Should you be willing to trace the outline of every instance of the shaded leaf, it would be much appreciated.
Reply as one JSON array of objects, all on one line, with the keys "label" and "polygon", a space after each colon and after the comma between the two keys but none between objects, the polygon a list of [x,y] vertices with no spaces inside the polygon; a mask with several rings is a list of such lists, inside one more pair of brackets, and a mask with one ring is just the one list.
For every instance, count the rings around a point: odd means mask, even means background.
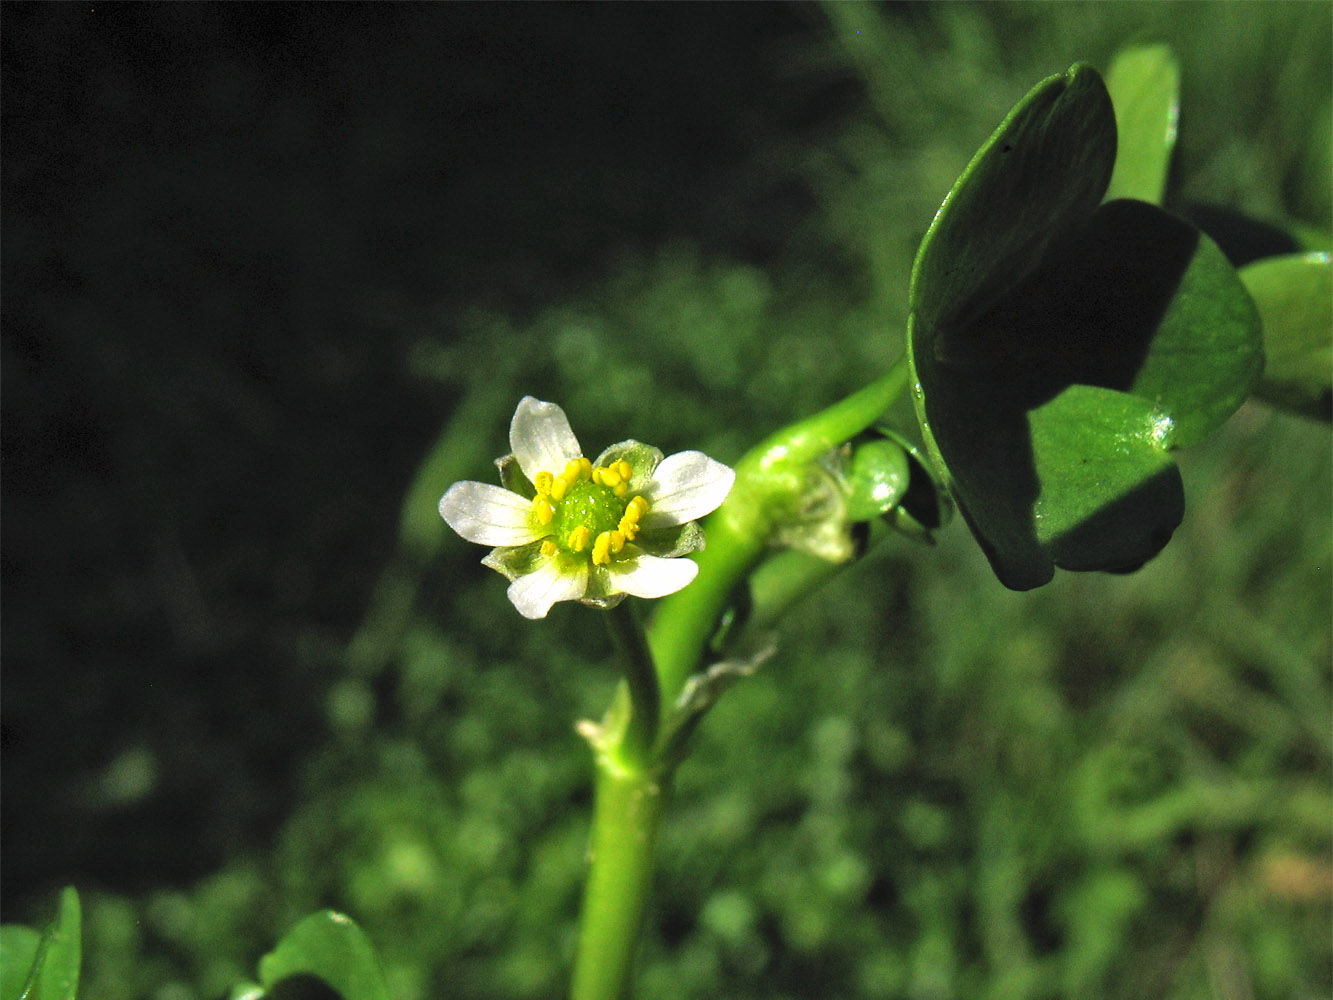
[{"label": "shaded leaf", "polygon": [[[1139,566],[1164,546],[1183,514],[1182,490],[1169,450],[1198,441],[1219,426],[1246,398],[1261,366],[1257,315],[1238,277],[1217,246],[1184,221],[1142,201],[1116,200],[1097,207],[1102,190],[1090,191],[1086,172],[1094,168],[1105,186],[1115,135],[1108,150],[1105,93],[1094,71],[1080,66],[1036,88],[1003,123],[947,198],[920,249],[913,277],[909,343],[917,410],[932,457],[1003,584],[1019,590],[1047,583],[1056,568],[1121,571]],[[936,301],[950,286],[934,276],[949,273],[944,247],[972,260],[988,246],[1007,256],[1014,270],[988,273],[984,303],[976,297],[962,308]],[[1035,231],[998,240],[990,228],[995,216]],[[1026,152],[1009,140],[1026,135],[1029,115],[1040,121],[1039,139]],[[1028,206],[1002,206],[1000,197],[1029,198]],[[1091,142],[1085,155],[1070,155],[1069,143]],[[1001,176],[1009,171],[1031,174],[1029,181]],[[1081,81],[1078,89],[1059,87],[1067,77]]]},{"label": "shaded leaf", "polygon": [[389,1000],[388,988],[370,942],[351,918],[333,911],[322,911],[305,917],[287,932],[274,950],[264,957],[259,964],[259,977],[269,996],[284,996],[289,992],[294,996],[334,995],[345,1000]]},{"label": "shaded leaf", "polygon": [[1129,47],[1117,54],[1106,75],[1106,85],[1113,103],[1118,139],[1118,147],[1114,168],[1106,195],[1106,199],[1131,198],[1161,204],[1165,190],[1170,160],[1177,136],[1180,76],[1178,66],[1170,47],[1160,44]]},{"label": "shaded leaf", "polygon": [[1277,257],[1259,261],[1244,268],[1239,274],[1256,304],[1262,321],[1265,369],[1255,394],[1273,405],[1325,420],[1333,419],[1333,259],[1328,252]]},{"label": "shaded leaf", "polygon": [[1082,222],[1103,197],[1116,155],[1115,121],[1109,97],[1096,71],[1083,63],[1041,82],[1014,108],[972,160],[946,198],[919,249],[912,273],[912,307],[919,324],[933,329],[963,326],[986,310],[1020,278],[1038,265],[1048,246],[1067,229]]}]

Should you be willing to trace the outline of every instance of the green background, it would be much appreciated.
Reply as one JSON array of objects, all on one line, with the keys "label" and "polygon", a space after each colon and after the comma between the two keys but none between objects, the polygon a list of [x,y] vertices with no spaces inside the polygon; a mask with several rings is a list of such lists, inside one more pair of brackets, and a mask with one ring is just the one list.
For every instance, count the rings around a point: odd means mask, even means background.
[{"label": "green background", "polygon": [[[733,461],[761,435],[860,386],[900,353],[912,255],[943,194],[1009,107],[1038,80],[1083,58],[1104,69],[1123,42],[1161,38],[1180,53],[1183,95],[1174,195],[1330,229],[1330,4],[1051,4],[853,6],[4,6],[4,80],[4,920],[45,921],[66,882],[83,894],[87,997],[220,998],[298,917],[324,905],[351,913],[378,945],[397,998],[560,996],[572,948],[589,808],[590,766],[573,721],[600,713],[613,686],[610,644],[593,612],[563,604],[540,624],[519,620],[477,549],[446,533],[433,504],[456,478],[491,479],[514,405],[523,393],[561,402],[588,450],[628,437]],[[891,539],[791,614],[778,656],[716,707],[676,785],[642,964],[642,997],[1320,997],[1330,992],[1330,466],[1327,428],[1248,404],[1215,439],[1184,454],[1186,520],[1162,556],[1131,577],[1067,575],[1028,595],[1004,591],[961,523],[930,549]]]}]

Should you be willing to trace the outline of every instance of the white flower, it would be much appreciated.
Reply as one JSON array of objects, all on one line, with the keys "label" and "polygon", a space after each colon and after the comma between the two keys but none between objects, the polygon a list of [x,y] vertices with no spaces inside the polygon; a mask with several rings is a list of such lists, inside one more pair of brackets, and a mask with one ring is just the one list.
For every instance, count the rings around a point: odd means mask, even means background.
[{"label": "white flower", "polygon": [[664,459],[660,450],[631,440],[608,447],[594,463],[586,459],[561,407],[527,396],[520,401],[509,428],[512,453],[496,461],[504,488],[471,481],[455,483],[439,502],[440,515],[465,540],[495,547],[482,562],[511,579],[507,594],[520,613],[531,620],[545,617],[554,602],[572,600],[608,609],[628,595],[654,599],[678,591],[694,579],[698,565],[684,556],[703,547],[703,532],[694,521],[719,507],[732,487],[735,472],[698,451],[680,452]]}]

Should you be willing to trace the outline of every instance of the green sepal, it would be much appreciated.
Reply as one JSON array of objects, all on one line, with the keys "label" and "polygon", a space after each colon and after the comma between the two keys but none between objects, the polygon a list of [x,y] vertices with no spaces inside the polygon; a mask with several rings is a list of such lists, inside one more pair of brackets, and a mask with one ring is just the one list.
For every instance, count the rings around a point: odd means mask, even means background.
[{"label": "green sepal", "polygon": [[1239,274],[1257,307],[1262,321],[1265,369],[1254,394],[1274,406],[1327,421],[1333,418],[1333,258],[1327,253],[1287,255],[1258,261],[1242,269]]},{"label": "green sepal", "polygon": [[655,447],[632,440],[626,440],[610,446],[603,451],[593,464],[597,467],[603,467],[622,460],[627,461],[633,471],[629,484],[627,496],[644,492],[657,468],[664,458],[663,453]]},{"label": "green sepal", "polygon": [[343,1000],[391,1000],[388,987],[369,940],[349,917],[333,911],[322,911],[305,917],[290,929],[279,942],[276,948],[259,962],[259,978],[266,991],[265,995],[270,998],[328,995],[315,992],[316,987],[325,986]]},{"label": "green sepal", "polygon": [[533,499],[536,494],[535,487],[522,471],[515,455],[511,453],[495,460],[499,473],[501,485],[505,488],[528,499]]},{"label": "green sepal", "polygon": [[703,549],[705,545],[704,531],[697,522],[692,521],[678,526],[640,531],[632,544],[647,554],[663,558],[677,558]]},{"label": "green sepal", "polygon": [[500,573],[511,581],[536,570],[545,558],[540,551],[541,541],[521,546],[495,548],[481,560],[482,564]]},{"label": "green sepal", "polygon": [[1118,139],[1118,150],[1105,199],[1132,198],[1161,205],[1165,191],[1170,161],[1177,135],[1180,77],[1178,64],[1169,46],[1162,44],[1130,46],[1117,54],[1107,72],[1105,82],[1113,103]]},{"label": "green sepal", "polygon": [[61,893],[56,915],[38,938],[31,929],[17,925],[7,925],[0,936],[0,963],[3,967],[0,983],[4,990],[0,1000],[76,1000],[80,975],[82,922],[80,899],[75,888],[66,887]]}]

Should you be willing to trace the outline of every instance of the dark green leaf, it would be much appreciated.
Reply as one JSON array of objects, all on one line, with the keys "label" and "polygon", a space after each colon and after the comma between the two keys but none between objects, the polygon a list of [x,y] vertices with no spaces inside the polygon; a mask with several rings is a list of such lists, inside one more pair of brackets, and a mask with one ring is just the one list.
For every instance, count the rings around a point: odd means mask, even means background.
[{"label": "dark green leaf", "polygon": [[1333,259],[1327,252],[1270,258],[1251,264],[1239,273],[1256,304],[1262,321],[1265,369],[1255,394],[1270,403],[1302,414],[1328,420],[1333,419]]},{"label": "dark green leaf", "polygon": [[[922,246],[914,273],[908,352],[916,382],[916,403],[929,449],[1002,582],[1018,590],[1049,581],[1055,568],[1123,570],[1142,564],[1165,544],[1183,514],[1181,486],[1168,451],[1200,440],[1223,422],[1248,395],[1261,365],[1257,315],[1233,268],[1214,244],[1187,223],[1146,203],[1121,199],[1096,207],[1101,192],[1090,195],[1083,175],[1088,158],[1070,155],[1064,143],[1089,139],[1088,120],[1104,114],[1092,71],[1075,67],[1082,99],[1060,105],[1061,114],[1042,117],[1044,143],[1032,156],[1006,160],[1004,137],[1051,81],[1034,91],[1001,127],[950,194]],[[993,214],[1030,227],[1045,214],[1050,232],[1026,240],[1043,251],[1038,261],[1023,259],[1007,279],[992,271],[984,308],[976,300],[962,310],[937,303],[940,285],[930,277],[947,270],[940,249],[967,240],[967,227],[950,219],[961,207],[986,203],[968,190],[975,181],[992,194],[1030,198],[1030,206],[996,206]],[[980,218],[973,220],[978,246],[1006,247]],[[996,179],[1007,169],[1032,172],[1045,186]],[[1078,193],[1060,200],[1046,187]],[[1104,158],[1105,147],[1094,131],[1091,140]],[[947,244],[934,237],[937,230],[950,234]]]},{"label": "dark green leaf", "polygon": [[[44,931],[29,963],[17,996],[22,1000],[76,1000],[81,962],[81,910],[77,891],[70,886],[62,891],[57,914]],[[4,979],[7,988],[10,981],[10,973],[6,972]],[[22,940],[16,940],[16,946],[22,946]]]},{"label": "dark green leaf", "polygon": [[371,944],[356,924],[345,915],[331,911],[323,911],[306,917],[287,932],[274,950],[262,959],[259,966],[259,978],[270,996],[281,996],[283,990],[294,991],[292,995],[312,995],[314,987],[326,988],[344,1000],[389,1000],[389,992]]},{"label": "dark green leaf", "polygon": [[1167,45],[1144,45],[1129,48],[1118,53],[1106,75],[1106,85],[1113,103],[1118,139],[1118,147],[1114,169],[1106,195],[1106,199],[1133,198],[1160,204],[1165,190],[1169,163],[1177,132],[1179,93],[1179,69],[1173,54]]},{"label": "dark green leaf", "polygon": [[1102,198],[1114,164],[1116,145],[1114,114],[1103,81],[1091,67],[1080,64],[1037,85],[1010,113],[957,180],[922,242],[913,269],[911,295],[917,322],[930,329],[964,326],[987,309],[1019,279],[1038,264],[1049,245],[1067,229],[1082,222]]}]

